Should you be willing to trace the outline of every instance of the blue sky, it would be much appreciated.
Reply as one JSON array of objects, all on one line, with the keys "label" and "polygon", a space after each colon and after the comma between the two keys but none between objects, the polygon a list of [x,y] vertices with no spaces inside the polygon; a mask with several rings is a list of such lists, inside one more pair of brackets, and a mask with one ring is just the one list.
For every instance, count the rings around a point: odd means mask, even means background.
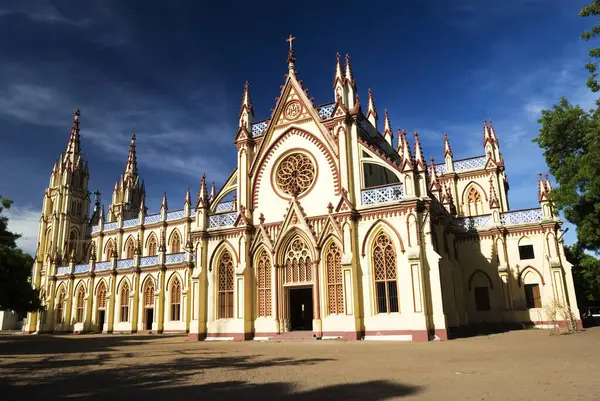
[{"label": "blue sky", "polygon": [[[349,53],[361,98],[366,102],[368,88],[372,88],[382,124],[383,110],[388,108],[392,125],[419,132],[427,155],[442,159],[443,132],[448,132],[456,159],[482,154],[482,119],[493,119],[511,184],[509,195],[512,209],[537,207],[536,172],[547,170],[541,151],[530,140],[537,135],[539,111],[557,102],[561,95],[589,109],[595,98],[585,86],[588,45],[578,36],[594,22],[577,16],[586,0],[413,0],[382,2],[241,2],[64,0],[60,1],[0,0],[0,135],[0,194],[15,200],[10,227],[24,235],[21,245],[28,251],[34,250],[42,198],[53,162],[65,148],[75,108],[81,108],[82,147],[91,170],[91,190],[98,188],[107,207],[115,181],[124,169],[131,132],[137,132],[139,169],[147,185],[149,210],[156,210],[163,192],[167,191],[171,208],[181,208],[188,184],[195,193],[202,173],[219,186],[235,166],[236,151],[233,143],[244,82],[248,79],[257,120],[267,117],[285,77],[287,50],[286,36],[293,34],[299,76],[318,104],[333,100],[332,82],[336,52]],[[568,243],[575,239],[573,228],[566,236]]]}]

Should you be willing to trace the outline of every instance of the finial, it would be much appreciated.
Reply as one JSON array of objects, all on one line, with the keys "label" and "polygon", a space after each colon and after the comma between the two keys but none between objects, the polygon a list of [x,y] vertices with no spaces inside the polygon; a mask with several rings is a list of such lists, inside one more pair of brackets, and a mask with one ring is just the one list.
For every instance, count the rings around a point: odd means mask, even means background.
[{"label": "finial", "polygon": [[328,212],[330,215],[333,211],[334,207],[332,203],[330,201],[327,206]]},{"label": "finial", "polygon": [[418,132],[414,132],[415,144],[415,159],[420,170],[426,170],[426,163],[422,150],[419,137]]},{"label": "finial", "polygon": [[80,114],[80,110],[78,107],[74,113],[74,121],[77,122],[79,121]]},{"label": "finial", "polygon": [[444,133],[444,157],[448,156],[448,154],[451,158],[453,155],[449,142],[448,136],[447,133]]},{"label": "finial", "polygon": [[387,109],[384,112],[385,117],[384,120],[384,128],[383,135],[385,140],[391,145],[393,144],[393,134],[389,117]]},{"label": "finial", "polygon": [[261,213],[259,217],[259,221],[261,225],[264,224],[265,218],[263,213]]}]

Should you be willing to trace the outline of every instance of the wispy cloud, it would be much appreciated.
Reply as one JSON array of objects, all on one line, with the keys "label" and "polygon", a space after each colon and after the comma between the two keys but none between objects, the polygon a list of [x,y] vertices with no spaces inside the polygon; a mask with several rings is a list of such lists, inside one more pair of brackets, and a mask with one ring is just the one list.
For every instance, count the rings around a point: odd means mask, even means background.
[{"label": "wispy cloud", "polygon": [[13,205],[10,209],[6,209],[2,212],[9,218],[8,229],[13,232],[21,235],[21,238],[17,240],[17,245],[27,253],[34,254],[37,246],[37,240],[40,216],[40,210],[31,206],[27,207],[21,207]]}]

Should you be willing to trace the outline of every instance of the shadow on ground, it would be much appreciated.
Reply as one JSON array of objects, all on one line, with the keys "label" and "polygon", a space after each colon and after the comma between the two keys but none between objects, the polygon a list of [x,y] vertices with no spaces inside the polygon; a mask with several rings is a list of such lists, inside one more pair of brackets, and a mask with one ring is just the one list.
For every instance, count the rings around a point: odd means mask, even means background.
[{"label": "shadow on ground", "polygon": [[[91,399],[118,401],[123,400],[221,400],[352,400],[373,401],[399,398],[420,392],[422,388],[385,381],[372,381],[334,385],[301,392],[295,391],[294,383],[281,382],[251,383],[244,380],[245,373],[254,369],[290,366],[306,366],[308,377],[312,365],[333,360],[324,358],[266,358],[260,355],[231,355],[206,349],[177,352],[160,349],[160,337],[153,336],[77,337],[34,336],[24,337],[11,336],[10,338],[0,338],[0,399],[5,400],[30,399],[34,400]],[[231,378],[231,371],[240,376],[239,380],[205,383],[202,376],[210,369],[222,369]],[[137,359],[129,358],[132,354],[124,346],[144,344],[152,339],[156,346],[136,350]],[[169,354],[169,359],[153,363],[151,359]],[[147,353],[147,358],[139,358],[140,352]],[[85,355],[72,355],[78,352]]]}]

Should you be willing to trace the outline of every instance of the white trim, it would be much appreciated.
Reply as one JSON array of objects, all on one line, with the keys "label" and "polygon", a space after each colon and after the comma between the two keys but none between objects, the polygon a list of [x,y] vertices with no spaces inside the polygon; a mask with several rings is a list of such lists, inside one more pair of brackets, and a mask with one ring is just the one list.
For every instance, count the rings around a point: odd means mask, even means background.
[{"label": "white trim", "polygon": [[364,336],[363,340],[368,341],[413,341],[413,336],[411,335],[372,335],[370,336]]},{"label": "white trim", "polygon": [[233,341],[234,339],[234,337],[208,337],[204,340],[207,341]]}]

